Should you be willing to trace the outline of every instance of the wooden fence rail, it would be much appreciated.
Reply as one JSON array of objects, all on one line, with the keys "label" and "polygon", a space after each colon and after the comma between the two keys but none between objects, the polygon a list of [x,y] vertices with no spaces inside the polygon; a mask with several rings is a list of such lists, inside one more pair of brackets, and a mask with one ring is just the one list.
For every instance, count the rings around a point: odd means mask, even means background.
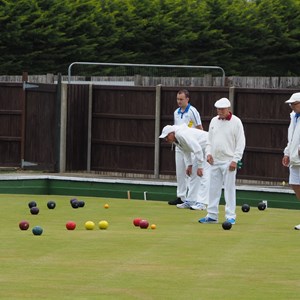
[{"label": "wooden fence rail", "polygon": [[[218,87],[222,86],[222,77],[215,77],[208,75],[201,77],[152,77],[135,75],[137,76],[105,76],[99,77],[73,76],[71,80],[75,83],[83,83],[88,84],[92,82],[94,84],[109,85],[132,86],[155,86],[159,84],[166,86],[202,87],[207,86],[211,86]],[[248,77],[230,76],[225,78],[225,86],[231,87],[229,86],[248,88],[273,88],[277,89],[286,88],[292,88],[290,89],[300,88],[300,77]],[[51,84],[56,83],[58,79],[58,75],[50,74],[44,75],[28,75],[28,82],[37,83],[47,83]],[[0,82],[22,82],[22,75],[16,76],[0,75]],[[62,77],[62,81],[67,82],[69,77],[66,75]]]}]

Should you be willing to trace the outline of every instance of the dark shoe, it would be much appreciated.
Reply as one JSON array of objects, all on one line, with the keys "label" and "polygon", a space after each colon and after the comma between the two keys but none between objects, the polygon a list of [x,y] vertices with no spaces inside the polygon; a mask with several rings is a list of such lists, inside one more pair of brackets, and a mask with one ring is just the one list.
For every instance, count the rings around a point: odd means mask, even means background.
[{"label": "dark shoe", "polygon": [[180,200],[182,199],[180,198],[176,198],[178,199],[168,201],[169,206],[170,205],[174,205],[181,204],[184,202]]}]

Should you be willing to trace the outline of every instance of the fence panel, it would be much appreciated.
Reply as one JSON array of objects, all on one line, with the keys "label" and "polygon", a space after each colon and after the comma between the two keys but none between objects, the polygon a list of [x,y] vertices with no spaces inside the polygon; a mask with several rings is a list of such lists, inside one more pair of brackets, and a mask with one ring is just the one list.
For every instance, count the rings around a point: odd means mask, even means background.
[{"label": "fence panel", "polygon": [[68,85],[67,108],[67,118],[66,151],[66,170],[71,171],[76,171],[87,170],[88,129],[89,85],[76,85],[70,84],[72,85]]},{"label": "fence panel", "polygon": [[58,143],[57,130],[57,101],[59,101],[57,97],[57,85],[44,84],[40,84],[35,87],[26,89],[25,104],[25,130],[24,153],[24,168],[29,169],[36,169],[54,172],[55,171],[57,162],[56,143]]},{"label": "fence panel", "polygon": [[21,129],[22,107],[21,98],[22,100],[22,84],[12,83],[0,83],[0,167],[20,167],[21,161]]},{"label": "fence panel", "polygon": [[91,152],[91,169],[97,171],[120,172],[130,172],[137,173],[152,174],[154,169],[154,137],[155,111],[155,88],[128,87],[94,86],[93,91],[92,137]]},{"label": "fence panel", "polygon": [[244,125],[246,138],[246,148],[243,160],[243,167],[239,174],[239,178],[250,179],[278,181],[286,180],[288,177],[288,169],[283,167],[281,163],[284,148],[287,142],[287,130],[289,123],[289,119],[290,109],[288,105],[283,102],[289,98],[292,93],[297,91],[282,89],[246,89],[240,88],[235,90],[235,112],[241,119]]}]

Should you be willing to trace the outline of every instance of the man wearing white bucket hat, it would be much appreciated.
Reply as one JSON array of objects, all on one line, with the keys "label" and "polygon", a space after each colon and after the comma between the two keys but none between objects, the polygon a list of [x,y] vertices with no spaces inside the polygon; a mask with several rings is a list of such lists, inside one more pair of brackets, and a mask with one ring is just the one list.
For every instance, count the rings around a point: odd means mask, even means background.
[{"label": "man wearing white bucket hat", "polygon": [[236,185],[235,185],[238,161],[242,159],[245,146],[245,138],[243,126],[241,120],[236,116],[232,114],[230,110],[231,104],[227,98],[222,98],[215,102],[215,106],[217,110],[217,116],[213,117],[210,123],[208,133],[208,140],[206,150],[206,156],[207,160],[211,166],[211,172],[209,198],[209,202],[207,208],[207,213],[206,217],[199,219],[199,223],[218,223],[219,205],[222,191],[222,187],[224,186],[225,210],[225,217],[231,224],[235,224],[236,220]]},{"label": "man wearing white bucket hat", "polygon": [[[290,99],[284,102],[289,104],[292,110],[290,117],[290,124],[288,130],[288,141],[287,145],[284,150],[284,155],[282,159],[282,163],[284,167],[289,167],[289,183],[294,191],[298,200],[300,200],[300,118],[299,120],[300,112],[300,92],[291,95]],[[297,230],[300,230],[300,224],[293,227]]]},{"label": "man wearing white bucket hat", "polygon": [[188,208],[202,210],[206,209],[206,205],[208,202],[209,185],[210,175],[210,166],[205,158],[205,148],[206,146],[208,133],[205,131],[193,128],[189,128],[185,123],[181,125],[168,125],[164,127],[160,136],[158,137],[165,139],[168,143],[173,144],[173,143],[182,151],[186,165],[186,173],[190,178],[189,189],[185,201],[181,204],[177,204],[177,208]]}]

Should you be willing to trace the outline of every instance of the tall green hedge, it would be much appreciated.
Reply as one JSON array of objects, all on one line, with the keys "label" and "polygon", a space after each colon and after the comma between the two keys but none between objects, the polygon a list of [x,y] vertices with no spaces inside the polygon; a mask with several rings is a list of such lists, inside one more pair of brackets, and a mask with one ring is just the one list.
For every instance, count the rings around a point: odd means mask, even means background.
[{"label": "tall green hedge", "polygon": [[300,0],[152,0],[0,0],[0,74],[19,74],[26,70],[32,74],[59,73],[66,74],[69,64],[78,61],[165,64],[214,65],[223,67],[228,75],[251,76],[299,76],[300,48]]}]

